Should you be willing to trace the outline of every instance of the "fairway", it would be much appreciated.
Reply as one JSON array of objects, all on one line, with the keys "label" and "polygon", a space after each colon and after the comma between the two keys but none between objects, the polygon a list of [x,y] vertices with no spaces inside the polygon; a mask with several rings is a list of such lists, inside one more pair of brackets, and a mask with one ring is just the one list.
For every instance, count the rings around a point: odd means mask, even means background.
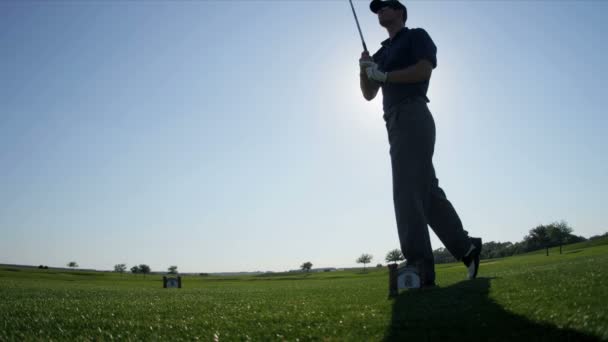
[{"label": "fairway", "polygon": [[365,272],[342,271],[306,274],[300,273],[239,277],[183,277],[183,289],[163,290],[161,276],[121,275],[109,273],[48,270],[0,267],[0,340],[48,339],[61,340],[87,339],[152,340],[300,340],[405,340],[411,338],[422,340],[466,339],[499,340],[608,340],[608,334],[608,265],[608,244],[581,244],[565,247],[562,255],[553,249],[550,256],[538,253],[482,262],[479,280],[464,281],[465,268],[459,264],[437,265],[438,289],[404,292],[394,300],[387,300],[387,270],[373,268]]}]

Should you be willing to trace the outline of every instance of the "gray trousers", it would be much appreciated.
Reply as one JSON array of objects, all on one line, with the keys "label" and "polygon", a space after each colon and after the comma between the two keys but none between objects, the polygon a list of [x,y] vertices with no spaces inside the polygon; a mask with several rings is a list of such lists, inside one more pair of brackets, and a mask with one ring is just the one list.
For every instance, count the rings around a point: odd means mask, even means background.
[{"label": "gray trousers", "polygon": [[454,208],[438,184],[432,160],[436,136],[435,123],[424,98],[415,98],[393,107],[384,114],[390,147],[393,187],[393,199],[401,249],[408,264],[418,267],[423,283],[433,283],[435,278],[433,254],[427,225],[430,226],[448,250],[459,261],[469,249],[471,242]]}]

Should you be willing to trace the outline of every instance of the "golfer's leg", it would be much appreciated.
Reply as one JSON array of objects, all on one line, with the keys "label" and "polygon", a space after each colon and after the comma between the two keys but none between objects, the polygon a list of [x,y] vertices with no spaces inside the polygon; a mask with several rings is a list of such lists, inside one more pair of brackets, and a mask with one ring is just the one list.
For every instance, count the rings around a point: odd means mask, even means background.
[{"label": "golfer's leg", "polygon": [[399,113],[397,117],[389,121],[389,138],[391,145],[391,158],[393,181],[393,196],[398,230],[402,252],[407,260],[408,265],[416,265],[421,273],[422,281],[426,283],[433,283],[435,278],[433,257],[426,215],[432,178],[432,158],[434,139],[434,122],[424,107],[412,105],[404,112]]},{"label": "golfer's leg", "polygon": [[[426,268],[432,267],[434,262],[425,212],[423,196],[418,189],[424,181],[419,176],[419,172],[415,171],[413,166],[408,164],[406,154],[392,159],[393,179],[393,195],[396,219],[401,248],[408,264],[416,264],[423,262]],[[427,271],[432,274],[432,268]]]},{"label": "golfer's leg", "polygon": [[436,178],[434,168],[433,168],[430,194],[429,211],[427,217],[431,227],[447,249],[456,259],[460,260],[468,250],[471,244],[468,234],[464,229],[461,221],[456,211],[451,203],[447,198],[444,191],[438,185],[438,179]]}]

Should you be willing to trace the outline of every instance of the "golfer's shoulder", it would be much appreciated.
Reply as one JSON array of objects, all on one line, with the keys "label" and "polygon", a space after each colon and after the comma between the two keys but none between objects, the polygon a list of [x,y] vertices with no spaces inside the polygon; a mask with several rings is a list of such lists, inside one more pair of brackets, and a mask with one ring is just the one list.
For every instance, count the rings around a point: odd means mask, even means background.
[{"label": "golfer's shoulder", "polygon": [[418,40],[424,40],[429,39],[427,40],[432,40],[430,36],[426,30],[422,28],[412,28],[408,29],[409,36],[413,39]]}]

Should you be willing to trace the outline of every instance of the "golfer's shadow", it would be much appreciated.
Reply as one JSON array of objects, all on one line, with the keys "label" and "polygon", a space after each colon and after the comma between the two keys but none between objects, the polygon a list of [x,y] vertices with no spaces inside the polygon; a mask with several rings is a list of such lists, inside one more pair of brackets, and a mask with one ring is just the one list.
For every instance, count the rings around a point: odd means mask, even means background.
[{"label": "golfer's shadow", "polygon": [[387,330],[384,340],[391,341],[452,341],[456,340],[485,341],[599,341],[599,338],[569,329],[562,329],[552,325],[534,322],[522,316],[508,312],[488,296],[492,278],[479,278],[473,281],[464,281],[448,287],[417,291],[404,291],[394,300],[391,324]]}]

